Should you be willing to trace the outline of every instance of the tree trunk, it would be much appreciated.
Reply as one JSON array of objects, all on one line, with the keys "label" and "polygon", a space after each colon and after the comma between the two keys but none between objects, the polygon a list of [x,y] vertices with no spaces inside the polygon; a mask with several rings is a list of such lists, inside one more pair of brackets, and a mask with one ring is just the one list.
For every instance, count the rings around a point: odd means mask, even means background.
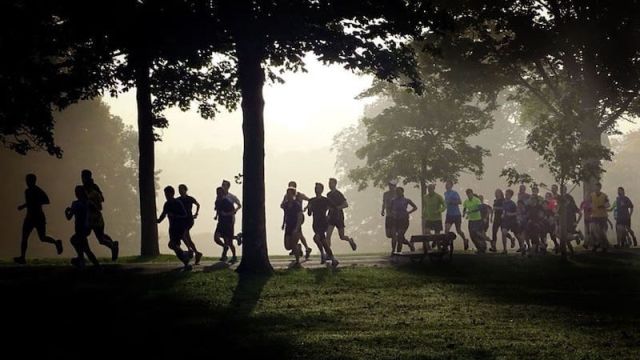
[{"label": "tree trunk", "polygon": [[425,205],[426,207],[425,198],[426,193],[427,195],[426,182],[426,164],[424,159],[421,164],[420,183],[420,190],[421,212],[420,214],[422,234],[424,235],[426,234],[426,230],[425,226],[426,222],[425,213]]},{"label": "tree trunk", "polygon": [[156,203],[154,153],[153,115],[152,111],[149,73],[150,69],[150,63],[144,59],[134,57],[136,84],[136,97],[138,113],[138,132],[139,160],[138,165],[140,209],[141,235],[141,256],[159,256],[159,251]]},{"label": "tree trunk", "polygon": [[564,180],[560,180],[560,201],[558,202],[559,210],[558,208],[559,216],[559,234],[558,234],[560,242],[561,258],[566,261],[567,257],[567,242],[568,238],[567,229],[567,220],[566,191],[565,187],[566,181]]},{"label": "tree trunk", "polygon": [[263,49],[248,39],[237,39],[236,48],[238,59],[238,71],[242,100],[244,144],[243,169],[243,215],[242,219],[243,245],[242,259],[237,271],[243,273],[255,273],[260,274],[271,273],[273,269],[269,261],[267,247],[265,208],[264,159],[264,101],[262,92],[265,80],[264,71],[261,66],[263,55]]},{"label": "tree trunk", "polygon": [[[589,119],[583,122],[582,129],[581,128],[582,142],[589,143],[600,145],[602,144],[602,131],[598,128],[597,121]],[[596,176],[592,176],[584,180],[583,189],[583,195],[585,200],[595,189],[595,185],[600,179]],[[585,159],[585,166],[594,167],[598,166],[601,160],[596,158]]]}]

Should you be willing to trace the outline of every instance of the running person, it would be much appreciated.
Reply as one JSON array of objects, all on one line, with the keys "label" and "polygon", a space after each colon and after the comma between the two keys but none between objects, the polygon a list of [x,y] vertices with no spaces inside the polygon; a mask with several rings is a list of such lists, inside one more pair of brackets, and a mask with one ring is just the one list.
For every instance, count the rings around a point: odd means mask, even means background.
[{"label": "running person", "polygon": [[[181,202],[187,212],[188,217],[187,217],[185,233],[183,239],[187,248],[195,253],[195,259],[194,264],[199,265],[201,259],[203,254],[198,251],[190,235],[190,229],[194,226],[194,221],[197,217],[200,209],[200,205],[196,199],[191,196],[187,194],[188,189],[185,184],[180,184],[178,188],[180,196],[176,199]],[[195,214],[193,212],[193,205],[197,206]]]},{"label": "running person", "polygon": [[97,239],[100,244],[105,246],[111,250],[112,261],[116,261],[119,253],[119,242],[112,240],[112,238],[104,232],[105,226],[104,219],[102,213],[102,204],[105,200],[101,190],[92,177],[92,172],[86,169],[81,172],[82,183],[89,200],[89,224]]},{"label": "running person", "polygon": [[[481,202],[480,211],[483,223],[483,232],[486,236],[487,231],[489,230],[492,216],[492,207],[485,203],[485,200],[483,195],[477,195]],[[491,242],[492,246],[491,247],[492,251],[495,251],[495,242]]]},{"label": "running person", "polygon": [[65,215],[68,221],[74,218],[74,228],[75,232],[70,241],[77,253],[77,257],[71,259],[71,264],[80,268],[84,267],[85,262],[84,255],[86,255],[95,267],[100,265],[96,257],[89,247],[88,240],[87,238],[90,232],[89,219],[89,200],[83,186],[75,186],[75,192],[76,200],[72,202],[71,206],[65,209]]},{"label": "running person", "polygon": [[327,232],[327,241],[330,247],[331,245],[331,238],[334,228],[337,228],[340,239],[344,241],[348,241],[353,251],[356,251],[357,246],[353,238],[345,235],[344,213],[343,209],[348,207],[347,201],[343,194],[336,188],[337,184],[337,180],[334,178],[329,178],[329,185],[330,191],[326,194],[331,204],[328,214],[329,220],[329,226]]},{"label": "running person", "polygon": [[602,187],[601,183],[597,182],[596,185],[596,190],[590,195],[592,208],[591,215],[590,232],[592,237],[593,249],[595,252],[599,246],[603,252],[607,251],[609,243],[608,242],[606,233],[608,225],[608,210],[610,207],[608,196],[601,191]]},{"label": "running person", "polygon": [[308,215],[313,217],[313,221],[314,241],[320,250],[321,256],[321,264],[324,264],[327,260],[331,260],[334,268],[338,266],[338,261],[334,256],[329,243],[328,244],[326,234],[328,227],[328,222],[327,213],[330,207],[330,202],[326,197],[322,196],[325,187],[320,183],[316,183],[315,188],[316,197],[310,199],[307,207]]},{"label": "running person", "polygon": [[[233,222],[235,226],[236,217],[235,216],[238,211],[243,207],[238,197],[231,193],[229,191],[231,184],[228,180],[223,180],[221,186],[224,190],[225,196],[232,204],[234,208],[233,213]],[[238,246],[242,246],[242,236],[233,237],[237,240]]]},{"label": "running person", "polygon": [[462,238],[465,251],[469,248],[468,238],[467,240],[461,226],[462,220],[462,215],[458,206],[462,204],[461,199],[458,193],[453,190],[453,182],[448,180],[445,184],[446,190],[444,194],[444,198],[447,208],[445,219],[445,233],[450,232],[452,225],[455,225],[456,233]]},{"label": "running person", "polygon": [[534,253],[540,251],[544,253],[546,252],[546,245],[543,241],[543,237],[545,234],[546,220],[544,214],[544,207],[545,201],[539,194],[539,189],[535,184],[532,188],[532,193],[525,203],[525,207],[527,215],[527,219],[526,232]]},{"label": "running person", "polygon": [[486,253],[486,242],[491,242],[490,238],[487,238],[483,231],[484,226],[481,214],[481,209],[482,201],[476,196],[475,196],[472,189],[467,189],[466,192],[468,199],[463,202],[463,215],[469,220],[468,227],[471,240],[474,244],[478,253]]},{"label": "running person", "polygon": [[388,184],[388,191],[384,192],[383,197],[381,213],[381,216],[385,217],[385,234],[387,238],[391,239],[392,253],[394,252],[396,247],[394,234],[395,232],[394,227],[395,221],[394,221],[391,202],[395,198],[396,194],[396,190],[397,180],[391,180]]},{"label": "running person", "polygon": [[634,208],[632,201],[625,195],[625,191],[623,187],[618,187],[618,195],[613,206],[615,208],[616,232],[619,246],[626,246],[627,234],[631,235],[633,241],[633,245],[637,247],[637,241],[635,235],[631,229],[631,219]]},{"label": "running person", "polygon": [[[504,217],[504,211],[505,195],[501,189],[496,189],[494,194],[495,198],[493,202],[492,225],[492,241],[495,247],[497,243],[497,234],[499,230],[502,231],[502,221]],[[501,237],[503,238],[505,237],[511,240],[512,247],[515,246],[513,237],[509,232],[515,223],[514,221],[507,226],[507,231],[506,235]],[[515,220],[517,205],[511,200],[513,202],[513,206],[514,218],[511,220]],[[506,253],[506,243],[503,240],[503,245],[505,245],[503,249],[503,253]],[[511,191],[512,197],[513,195],[513,191]]]},{"label": "running person", "polygon": [[[518,220],[518,208],[516,204],[512,199],[514,194],[513,190],[507,189],[505,193],[505,197],[500,205],[501,212],[499,223],[500,223],[503,247],[503,253],[507,254],[507,238],[510,238],[511,244],[511,248],[515,248],[515,239],[510,236],[509,232],[512,232],[519,244],[519,252],[524,252],[524,245]],[[498,195],[498,189],[495,194]],[[494,225],[496,220],[494,216]],[[494,212],[496,207],[494,205]]]},{"label": "running person", "polygon": [[21,255],[13,260],[19,264],[26,264],[26,253],[28,245],[28,239],[32,231],[35,229],[41,242],[49,243],[55,245],[57,254],[60,255],[63,251],[62,241],[58,240],[46,235],[46,218],[42,206],[50,203],[48,196],[41,188],[36,185],[37,177],[33,174],[28,174],[25,179],[27,187],[24,193],[26,202],[18,207],[18,212],[26,208],[27,210],[22,228],[21,247]]},{"label": "running person", "polygon": [[[396,187],[396,196],[392,202],[393,217],[395,221],[395,234],[396,252],[401,253],[403,244],[407,244],[410,248],[412,252],[415,251],[414,245],[406,239],[405,234],[409,226],[410,220],[410,214],[416,211],[417,207],[412,200],[404,197],[404,189],[401,187]],[[411,207],[411,210],[408,210],[407,207]]]},{"label": "running person", "polygon": [[157,220],[157,223],[161,223],[167,216],[169,220],[169,240],[168,247],[175,252],[178,259],[183,262],[185,270],[190,270],[192,266],[188,265],[190,260],[193,256],[193,252],[189,250],[185,252],[181,248],[181,241],[183,239],[188,220],[188,214],[181,202],[175,198],[175,189],[171,186],[166,186],[164,190],[166,201],[164,204],[162,213]]},{"label": "running person", "polygon": [[300,265],[300,259],[303,255],[301,245],[298,243],[299,239],[299,231],[301,223],[299,215],[302,211],[302,206],[298,200],[296,198],[297,189],[290,186],[287,190],[285,201],[280,205],[284,211],[284,243],[285,249],[291,251],[295,257],[295,261],[294,265]]},{"label": "running person", "polygon": [[[299,213],[300,227],[297,231],[299,236],[299,240],[305,248],[305,259],[309,260],[308,259],[312,251],[312,248],[308,246],[306,239],[302,232],[302,227],[301,227],[304,222],[304,210],[303,201],[309,201],[309,199],[306,195],[302,193],[297,191],[297,183],[294,181],[290,181],[287,187],[296,189],[295,200],[299,202],[301,206],[301,212]],[[286,193],[280,207],[284,209],[283,206],[287,199]],[[285,220],[283,216],[283,230],[285,225]]]},{"label": "running person", "polygon": [[217,226],[214,232],[214,242],[223,248],[223,252],[220,261],[224,262],[227,261],[227,251],[231,250],[232,254],[232,258],[230,262],[233,263],[237,261],[235,245],[233,245],[234,231],[234,219],[235,209],[234,205],[227,195],[227,191],[222,187],[218,187],[216,190],[217,197],[215,203],[215,209],[216,214],[214,218],[218,221]]},{"label": "running person", "polygon": [[427,193],[424,197],[424,201],[423,216],[425,220],[423,227],[423,234],[431,234],[432,230],[435,234],[439,234],[443,231],[442,218],[442,214],[446,209],[444,198],[435,192],[436,184],[429,184],[427,187]]}]

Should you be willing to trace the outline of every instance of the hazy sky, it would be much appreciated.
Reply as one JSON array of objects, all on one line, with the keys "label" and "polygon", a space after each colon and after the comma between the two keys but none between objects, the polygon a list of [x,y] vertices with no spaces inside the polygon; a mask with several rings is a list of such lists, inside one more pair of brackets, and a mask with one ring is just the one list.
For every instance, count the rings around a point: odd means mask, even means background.
[{"label": "hazy sky", "polygon": [[[346,126],[354,124],[362,114],[363,108],[368,101],[353,99],[371,84],[372,78],[368,76],[358,76],[338,66],[325,66],[308,56],[308,73],[288,73],[283,76],[286,84],[274,84],[266,86],[264,91],[265,103],[265,144],[268,151],[297,150],[330,146],[334,134]],[[183,150],[198,146],[226,148],[236,145],[242,145],[241,111],[221,113],[215,120],[203,120],[196,111],[182,112],[178,109],[172,109],[164,113],[170,122],[170,127],[162,131],[163,141],[157,145],[157,151]],[[132,91],[117,98],[107,99],[113,114],[120,116],[124,122],[136,126],[136,115],[135,92]]]},{"label": "hazy sky", "polygon": [[[356,100],[355,97],[370,86],[373,78],[366,76],[358,76],[337,66],[325,66],[309,57],[307,73],[287,73],[283,77],[287,83],[267,85],[264,90],[265,103],[265,145],[266,149],[265,174],[268,244],[270,253],[283,254],[281,223],[282,213],[279,205],[289,180],[297,180],[300,191],[312,195],[314,182],[320,181],[326,184],[329,177],[335,176],[335,154],[328,151],[334,135],[345,127],[356,123],[363,113],[364,107],[370,100]],[[156,168],[160,170],[160,187],[182,183],[189,185],[191,195],[195,196],[202,205],[201,215],[192,230],[192,234],[200,234],[196,242],[208,255],[218,255],[219,249],[203,234],[210,234],[214,230],[213,209],[215,189],[222,179],[234,180],[232,176],[242,171],[242,127],[241,112],[222,113],[214,120],[203,120],[196,111],[182,112],[177,108],[164,112],[170,123],[169,128],[162,131],[162,141],[156,144]],[[113,114],[121,117],[125,123],[136,126],[137,116],[134,91],[115,98],[106,99]],[[239,185],[234,184],[231,190],[237,195],[242,196],[242,190]],[[166,237],[166,223],[159,226],[161,237]],[[310,220],[304,224],[306,234],[311,234]],[[237,220],[236,232],[240,231],[241,213]],[[159,210],[164,200],[159,192],[158,205]],[[168,253],[167,248],[161,245],[161,252]],[[196,148],[198,153],[189,152]]]}]

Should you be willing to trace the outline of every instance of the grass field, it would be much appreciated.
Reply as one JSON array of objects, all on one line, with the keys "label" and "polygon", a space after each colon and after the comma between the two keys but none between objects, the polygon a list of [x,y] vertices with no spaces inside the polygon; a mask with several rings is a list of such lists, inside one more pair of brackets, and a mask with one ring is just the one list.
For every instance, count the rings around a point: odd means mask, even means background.
[{"label": "grass field", "polygon": [[202,355],[212,358],[254,353],[254,358],[347,359],[446,359],[450,358],[611,359],[640,359],[640,252],[602,254],[581,253],[564,264],[555,256],[531,258],[456,254],[453,264],[435,264],[345,268],[335,272],[325,269],[282,270],[269,277],[245,278],[227,269],[189,273],[176,272],[148,273],[139,270],[109,267],[100,272],[77,272],[67,266],[47,265],[24,267],[0,266],[0,287],[3,304],[4,343],[32,354],[43,352],[51,355],[88,356],[92,353],[111,357],[141,352],[147,356]]}]

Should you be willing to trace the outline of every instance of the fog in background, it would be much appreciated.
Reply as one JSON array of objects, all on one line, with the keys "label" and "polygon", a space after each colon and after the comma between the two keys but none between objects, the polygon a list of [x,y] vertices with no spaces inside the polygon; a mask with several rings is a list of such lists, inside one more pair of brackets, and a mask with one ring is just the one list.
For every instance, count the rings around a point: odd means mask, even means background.
[{"label": "fog in background", "polygon": [[[289,180],[296,180],[301,191],[312,197],[315,181],[323,182],[328,191],[328,178],[335,176],[341,180],[338,186],[346,195],[351,205],[346,211],[348,233],[355,237],[361,252],[386,251],[389,247],[383,236],[380,212],[381,189],[371,188],[359,193],[346,179],[346,169],[336,166],[336,151],[331,151],[335,136],[351,126],[356,130],[363,115],[372,116],[383,108],[370,99],[360,100],[354,98],[370,86],[372,78],[353,74],[336,66],[324,66],[309,57],[308,73],[284,74],[285,84],[272,85],[265,88],[266,201],[268,244],[270,254],[284,254],[281,210],[279,206]],[[5,221],[0,229],[0,258],[8,258],[19,254],[19,236],[24,213],[14,209],[23,202],[24,174],[32,171],[39,175],[39,185],[48,193],[53,203],[45,208],[52,235],[65,241],[65,256],[72,256],[73,252],[68,240],[72,232],[72,225],[63,219],[63,210],[73,199],[73,188],[79,181],[79,171],[83,168],[91,168],[106,197],[105,210],[106,231],[121,242],[122,255],[139,254],[138,200],[135,190],[135,169],[130,166],[136,155],[136,139],[131,134],[136,125],[135,91],[117,97],[103,99],[112,115],[105,114],[106,107],[82,104],[72,107],[59,118],[55,134],[64,132],[57,127],[66,127],[66,140],[60,141],[63,148],[91,149],[77,154],[69,150],[62,161],[41,153],[23,157],[1,148],[2,206],[0,214]],[[168,129],[161,130],[162,142],[156,143],[156,167],[159,185],[157,207],[159,212],[164,201],[161,188],[167,185],[187,184],[192,194],[203,206],[191,234],[197,245],[207,256],[219,256],[220,250],[212,241],[215,189],[225,178],[232,182],[231,192],[242,197],[242,187],[234,182],[234,176],[242,172],[242,130],[241,112],[222,113],[214,120],[202,120],[195,111],[183,113],[174,108],[164,113],[171,124]],[[609,171],[604,177],[604,189],[613,201],[617,185],[625,185],[632,200],[639,199],[637,155],[640,151],[640,140],[634,124],[624,123],[620,130],[631,135],[613,139],[613,146],[622,156],[607,167]],[[473,187],[491,201],[496,187],[507,187],[498,176],[499,170],[511,161],[509,151],[503,148],[505,128],[516,125],[502,122],[472,141],[490,149],[493,155],[485,161],[485,175],[481,181],[471,176],[462,176],[458,189],[462,193],[465,187]],[[537,172],[539,179],[552,184],[548,174],[538,168],[535,154],[525,149],[518,156],[526,168]],[[40,243],[33,232],[27,257],[56,255],[53,247]],[[108,118],[113,127],[109,140],[90,132],[98,118]],[[159,226],[161,252],[170,253],[167,245],[167,222]],[[419,233],[419,212],[413,215],[409,233]],[[418,190],[408,185],[406,195],[420,205]],[[335,249],[338,253],[350,251],[346,243],[340,242],[334,234]],[[311,219],[307,217],[303,229],[311,246]],[[102,257],[108,253],[91,236],[90,243]],[[351,157],[346,164],[357,164],[356,156],[342,152],[341,156]],[[241,231],[241,216],[239,212],[235,232]],[[443,193],[443,184],[438,184],[437,192]],[[580,193],[577,189],[573,195],[580,201]],[[74,127],[83,127],[83,131],[75,132]],[[639,220],[636,211],[634,225]],[[77,144],[83,137],[87,142]],[[103,113],[97,118],[96,110]]]}]

